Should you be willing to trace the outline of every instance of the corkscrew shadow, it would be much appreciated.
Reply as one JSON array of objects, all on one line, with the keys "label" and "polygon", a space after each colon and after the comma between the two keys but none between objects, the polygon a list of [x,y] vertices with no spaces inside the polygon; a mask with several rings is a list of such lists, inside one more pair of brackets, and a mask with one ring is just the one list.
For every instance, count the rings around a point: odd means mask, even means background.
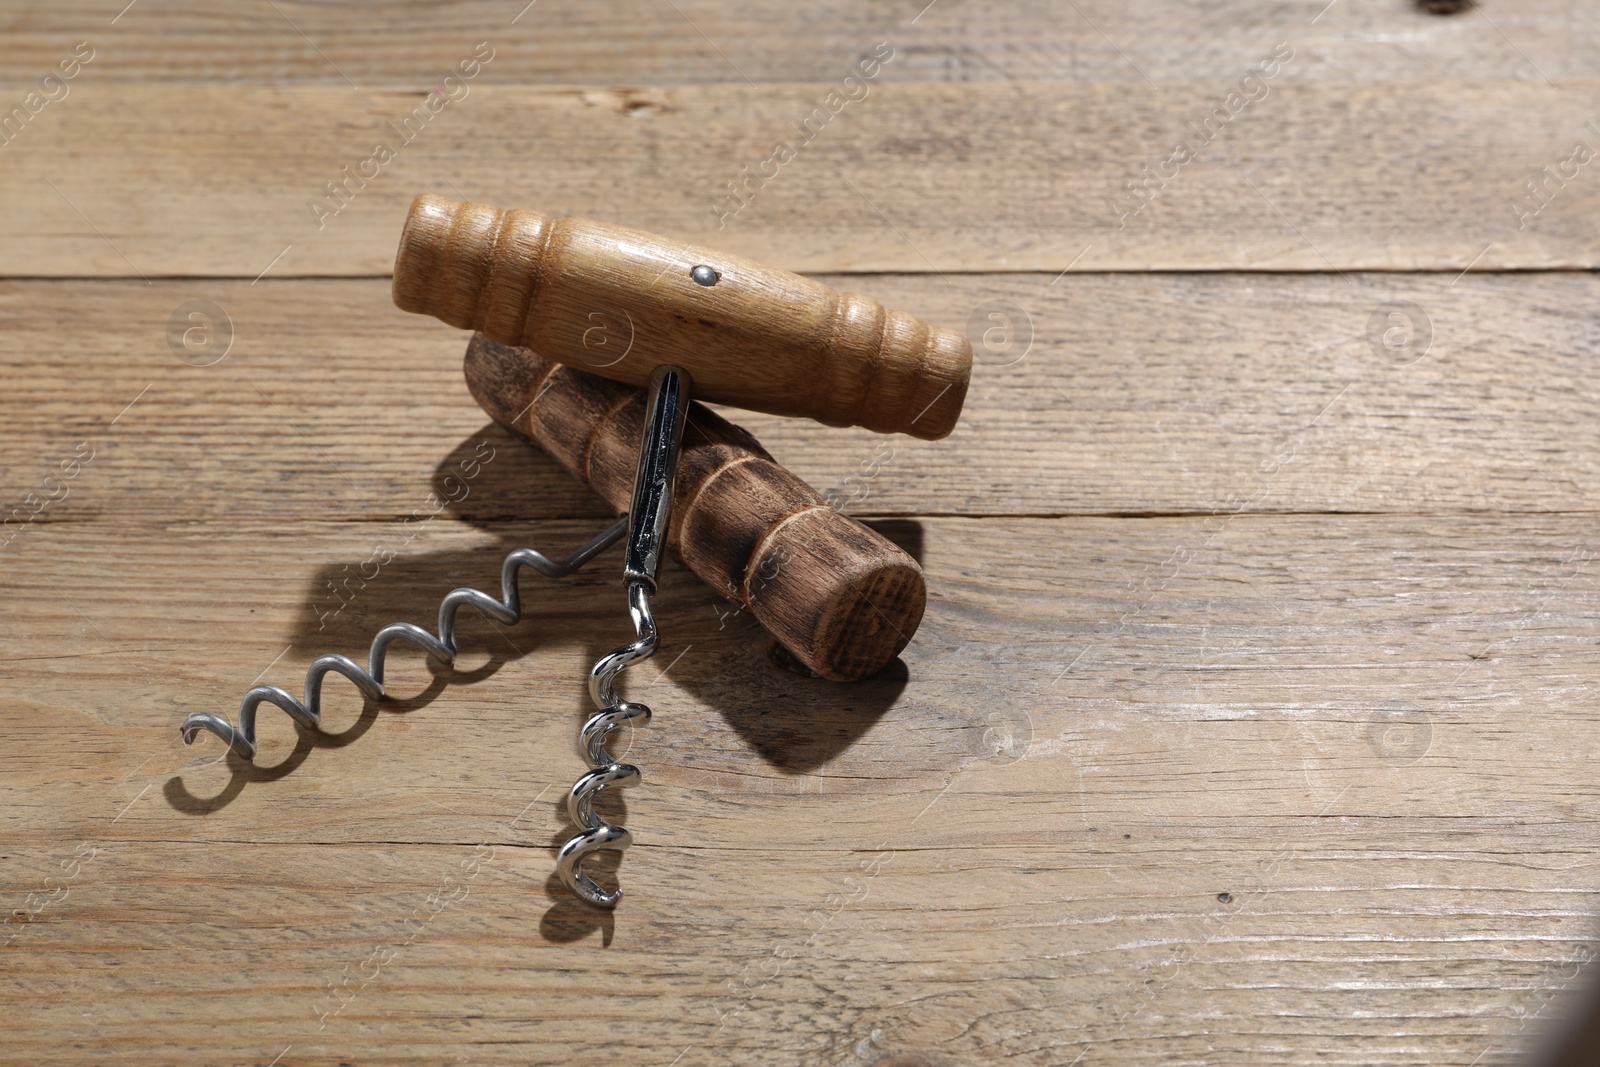
[{"label": "corkscrew shadow", "polygon": [[924,555],[925,533],[922,523],[916,519],[897,518],[860,520],[867,526],[908,553],[921,565]]},{"label": "corkscrew shadow", "polygon": [[[911,675],[904,658],[897,658],[868,679],[844,684],[818,678],[783,649],[744,612],[725,620],[698,614],[682,622],[673,611],[663,619],[663,633],[680,635],[672,644],[689,650],[671,671],[674,682],[720,712],[723,718],[765,762],[786,774],[817,772],[859,742],[900,699]],[[914,520],[894,519],[868,521],[869,526],[921,562],[924,539],[922,524]],[[662,598],[675,603],[684,599],[704,599],[705,592]],[[692,645],[713,648],[712,654],[696,657]],[[660,655],[670,660],[677,652],[665,646]]]},{"label": "corkscrew shadow", "polygon": [[[530,545],[554,556],[576,548],[582,537],[553,545],[538,524],[567,519],[598,532],[611,517],[609,510],[544,454],[492,422],[443,457],[433,475],[438,508],[425,507],[408,522],[374,524],[375,551],[367,559],[325,566],[313,573],[285,658],[300,664],[334,651],[363,663],[372,638],[384,626],[403,619],[433,630],[441,598],[462,585],[499,595],[499,566],[506,552]],[[760,758],[788,774],[810,773],[825,765],[859,741],[900,698],[910,674],[900,659],[866,681],[843,684],[816,678],[789,658],[749,616],[720,600],[674,559],[667,568],[656,610],[667,642],[655,658],[626,675],[622,689],[648,704],[653,684],[666,678],[721,715]],[[213,795],[196,794],[179,774],[164,783],[166,800],[177,811],[204,816],[228,806],[249,784],[273,782],[295,772],[316,749],[354,744],[384,713],[405,714],[428,707],[449,686],[476,685],[541,646],[583,644],[590,661],[608,653],[631,638],[614,550],[571,578],[553,580],[522,571],[523,606],[537,615],[553,592],[584,622],[576,627],[555,608],[555,621],[498,625],[469,609],[460,613],[462,658],[481,663],[466,671],[444,666],[411,645],[398,644],[387,662],[385,699],[365,701],[346,680],[329,675],[324,705],[328,719],[342,722],[353,699],[362,701],[353,722],[336,734],[296,729],[294,749],[268,767],[225,753],[228,780]],[[551,902],[539,928],[547,941],[566,944],[600,931],[603,945],[611,944],[615,915],[575,900],[553,872],[544,887]],[[423,552],[432,524],[453,519],[492,534],[499,543],[458,550]],[[920,560],[923,530],[916,521],[894,520],[869,524]],[[583,869],[605,888],[617,887],[623,853],[604,850],[587,858]],[[626,826],[627,808],[621,792],[611,789],[596,797],[595,808],[608,822]],[[574,678],[574,731],[591,712],[580,678]],[[562,801],[555,806],[561,829],[552,840],[552,857],[573,833]],[[300,696],[301,679],[288,672],[262,678]],[[265,704],[260,713],[276,730],[285,717]],[[428,673],[426,686],[412,693],[421,665]]]},{"label": "corkscrew shadow", "polygon": [[[304,664],[326,653],[342,653],[365,667],[373,635],[391,622],[408,621],[433,631],[441,599],[455,587],[478,588],[499,597],[500,561],[513,549],[531,545],[557,558],[582,542],[540,543],[538,522],[555,518],[574,519],[598,532],[612,516],[545,455],[492,422],[452,450],[436,466],[432,480],[434,498],[407,518],[374,525],[374,550],[366,559],[320,567],[312,576],[284,659]],[[476,663],[465,669],[444,665],[407,642],[394,644],[386,660],[386,697],[366,700],[345,678],[330,674],[324,681],[324,726],[342,719],[353,701],[361,701],[353,724],[337,732],[311,731],[289,722],[297,734],[293,750],[268,767],[226,752],[227,781],[215,793],[195,793],[180,773],[162,787],[169,805],[181,812],[204,816],[228,806],[249,784],[275,781],[297,770],[314,749],[343,747],[362,737],[382,713],[407,714],[430,706],[448,687],[476,685],[541,646],[583,640],[569,625],[536,632],[527,619],[508,627],[467,608],[458,614],[461,660]],[[492,532],[499,543],[458,550],[421,552],[435,524],[453,519]],[[565,579],[546,578],[524,569],[521,573],[524,612],[537,611],[542,597],[576,595],[568,583],[594,584],[581,573]],[[260,680],[302,697],[303,677],[274,671]],[[267,703],[257,713],[266,730],[277,731],[288,717]],[[590,564],[590,570],[603,570],[610,553]],[[424,670],[428,681],[419,691],[412,688]],[[626,618],[618,582],[618,611]],[[219,743],[207,734],[196,744]]]},{"label": "corkscrew shadow", "polygon": [[291,752],[277,763],[269,765],[244,760],[229,749],[223,758],[230,772],[229,780],[218,793],[209,796],[198,795],[190,791],[181,775],[174,776],[164,783],[163,792],[170,806],[184,814],[201,815],[210,814],[227,806],[249,785],[276,781],[297,770],[313,750],[341,748],[352,743],[366,733],[377,720],[380,709],[401,714],[427,705],[449,684],[470,684],[484,670],[456,673],[429,660],[428,665],[433,677],[421,693],[409,698],[388,697],[381,706],[372,700],[364,700],[359,714],[352,724],[341,732],[310,731],[291,721],[297,741]]},{"label": "corkscrew shadow", "polygon": [[247,784],[275,781],[297,769],[314,746],[309,734],[296,726],[297,740],[294,750],[280,763],[266,768],[242,759],[229,749],[223,758],[230,773],[229,779],[218,793],[210,796],[201,796],[190,792],[181,776],[170,777],[163,785],[164,796],[170,806],[181,813],[193,815],[206,815],[224,808],[239,796]]},{"label": "corkscrew shadow", "polygon": [[[602,947],[610,947],[615,929],[615,912],[589,905],[575,898],[553,869],[543,887],[551,903],[540,921],[540,935],[548,942],[562,944],[573,943],[600,930]],[[623,852],[606,850],[592,854],[583,861],[582,870],[606,891],[618,889]],[[627,806],[622,795],[613,790],[600,793],[593,800],[594,809],[606,822],[626,826]],[[561,847],[577,831],[567,820],[566,803],[564,799],[554,804],[555,821],[566,826],[552,837],[549,852],[553,868]]]},{"label": "corkscrew shadow", "polygon": [[[852,683],[838,683],[796,673],[796,669],[783,662],[787,657],[780,650],[770,656],[764,677],[750,679],[750,699],[726,701],[726,688],[718,684],[725,698],[716,705],[723,718],[767,764],[790,775],[819,771],[861,740],[897,702],[909,679],[909,668],[898,658],[869,679]],[[697,685],[685,677],[679,684],[692,691]]]}]

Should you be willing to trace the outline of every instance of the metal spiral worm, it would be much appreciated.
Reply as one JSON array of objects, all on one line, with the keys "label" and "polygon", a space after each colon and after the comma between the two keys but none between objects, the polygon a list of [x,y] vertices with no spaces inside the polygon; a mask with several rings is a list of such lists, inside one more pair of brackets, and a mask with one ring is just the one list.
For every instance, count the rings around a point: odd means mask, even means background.
[{"label": "metal spiral worm", "polygon": [[367,698],[380,699],[386,695],[383,684],[385,659],[389,645],[398,640],[412,642],[446,664],[453,664],[457,651],[455,631],[458,610],[467,605],[504,624],[515,624],[522,617],[517,575],[526,566],[548,577],[559,578],[576,571],[623,536],[628,527],[625,516],[558,563],[538,551],[526,548],[513,551],[504,559],[501,570],[501,598],[497,600],[481,590],[458,588],[445,596],[439,608],[437,636],[412,623],[400,622],[385,627],[373,638],[366,670],[347,657],[335,653],[317,658],[306,672],[303,698],[298,700],[281,686],[261,685],[251,688],[240,703],[238,728],[214,713],[191,714],[180,728],[185,743],[191,744],[202,729],[223,739],[232,751],[248,762],[256,753],[256,710],[263,701],[281,708],[300,726],[319,731],[321,682],[332,671],[349,678]]},{"label": "metal spiral worm", "polygon": [[501,565],[501,600],[475,589],[457,589],[446,595],[439,608],[437,636],[411,623],[394,623],[382,629],[373,640],[366,671],[344,655],[322,655],[306,672],[304,696],[298,700],[280,686],[253,686],[241,701],[237,728],[215,713],[189,715],[180,728],[185,743],[192,743],[202,729],[217,735],[239,756],[250,761],[256,753],[255,711],[263,701],[279,707],[303,727],[319,731],[321,683],[330,671],[351,679],[367,698],[382,699],[386,649],[396,640],[410,641],[450,665],[456,656],[455,619],[461,607],[470,605],[486,616],[511,625],[522,618],[517,578],[524,565],[550,577],[561,577],[577,569],[627,534],[623,569],[635,640],[602,657],[591,670],[587,688],[597,709],[580,730],[580,744],[590,770],[574,784],[568,798],[568,813],[580,832],[564,844],[558,858],[558,876],[581,899],[597,907],[614,908],[623,893],[601,889],[581,868],[582,861],[595,850],[624,850],[633,841],[627,829],[607,822],[592,809],[595,795],[605,788],[631,786],[641,779],[637,768],[614,759],[604,744],[623,723],[650,719],[649,707],[619,699],[614,686],[618,673],[655,653],[660,639],[650,605],[660,564],[666,548],[676,467],[689,400],[689,377],[681,368],[663,364],[652,372],[630,513],[557,564],[531,548],[512,551]]},{"label": "metal spiral worm", "polygon": [[615,678],[624,669],[653,655],[660,639],[650,606],[662,556],[665,551],[677,461],[689,398],[689,378],[680,368],[663,364],[652,375],[631,504],[624,565],[629,610],[637,639],[599,659],[591,671],[587,688],[597,709],[580,730],[580,746],[591,770],[573,785],[568,797],[568,814],[580,831],[563,845],[558,857],[558,874],[567,887],[582,900],[600,908],[613,908],[623,893],[603,889],[581,870],[582,861],[595,850],[625,850],[633,840],[628,830],[603,819],[593,809],[594,796],[605,788],[632,786],[640,781],[638,768],[614,759],[604,746],[610,735],[624,723],[635,720],[648,721],[652,711],[645,705],[621,700],[614,689]]},{"label": "metal spiral worm", "polygon": [[606,908],[615,907],[622,895],[621,891],[605,891],[580,869],[582,861],[592,852],[604,849],[625,850],[632,842],[631,834],[623,827],[609,823],[593,810],[594,797],[605,788],[635,786],[641,779],[639,768],[616,760],[604,747],[611,734],[629,721],[649,722],[652,712],[648,706],[619,699],[613,685],[619,672],[652,656],[658,647],[658,633],[651,610],[650,583],[632,579],[628,584],[629,608],[637,639],[600,658],[591,671],[588,685],[590,696],[598,710],[585,722],[580,732],[580,745],[591,770],[576,781],[568,796],[568,816],[581,831],[565,843],[559,853],[558,873],[570,890],[589,903]]}]

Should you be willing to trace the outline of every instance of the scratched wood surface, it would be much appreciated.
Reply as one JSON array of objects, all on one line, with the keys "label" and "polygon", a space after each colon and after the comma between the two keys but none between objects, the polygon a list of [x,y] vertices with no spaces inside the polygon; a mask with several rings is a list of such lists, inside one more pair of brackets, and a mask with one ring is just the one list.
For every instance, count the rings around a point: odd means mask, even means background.
[{"label": "scratched wood surface", "polygon": [[[1589,268],[1600,266],[1600,158],[1574,159],[1576,143],[1600,144],[1600,80],[1435,80],[1414,84],[1297,80],[1292,59],[1247,102],[1234,92],[1250,66],[1274,53],[1270,36],[1240,57],[1235,78],[1184,83],[906,82],[891,60],[832,116],[813,117],[838,83],[656,87],[519,87],[460,82],[454,101],[427,90],[96,83],[94,62],[82,68],[69,96],[45,107],[0,154],[12,212],[0,245],[10,276],[376,275],[388,272],[406,209],[417,191],[603,218],[805,271],[1238,270]],[[765,163],[781,142],[795,157],[781,166]],[[438,113],[400,128],[431,97]],[[1243,110],[1207,121],[1233,95]],[[1152,182],[1143,201],[1126,191],[1128,182]],[[1172,161],[1178,143],[1194,151],[1189,163]],[[1548,183],[1539,200],[1524,187],[1535,179]],[[471,34],[460,42],[459,59],[474,55]],[[858,56],[841,57],[841,79]]]},{"label": "scratched wood surface", "polygon": [[[1600,137],[1593,14],[1572,0],[1431,16],[1404,2],[1005,5],[490,2],[389,4],[0,3],[0,117],[82,40],[96,56],[0,150],[0,365],[3,369],[0,667],[0,1062],[841,1064],[1514,1064],[1579,1003],[1599,952],[1595,684],[1600,672],[1596,295],[1594,168],[1544,177]],[[459,375],[466,335],[393,309],[386,275],[404,206],[423,189],[609,219],[759,256],[973,335],[979,359],[963,425],[931,444],[733,412],[779,459],[921,558],[929,577],[929,615],[898,665],[845,687],[789,672],[755,624],[673,566],[659,598],[664,649],[623,685],[657,717],[618,744],[645,777],[609,810],[637,839],[612,873],[628,896],[611,916],[574,905],[551,878],[589,665],[627,635],[615,555],[562,582],[525,578],[526,618],[512,627],[465,615],[456,670],[399,652],[383,703],[330,682],[323,735],[266,710],[255,767],[176,734],[190,711],[229,713],[254,681],[293,688],[317,655],[361,652],[388,621],[427,623],[450,588],[491,586],[510,547],[571,548],[601,526],[606,509],[475,408]],[[898,49],[875,82],[719,231],[712,200],[882,40]],[[320,230],[305,203],[483,40],[495,59]],[[1112,200],[1282,40],[1295,51],[1259,98],[1120,229]]]},{"label": "scratched wood surface", "polygon": [[93,0],[65,0],[47,5],[15,5],[0,14],[7,45],[0,69],[7,81],[32,79],[68,38],[116,41],[103,73],[123,82],[415,84],[420,72],[447,69],[457,58],[449,34],[496,33],[511,62],[485,75],[499,84],[679,84],[735,81],[800,82],[831,78],[864,42],[889,32],[910,41],[905,64],[918,81],[1045,80],[1115,82],[1235,77],[1240,58],[1275,31],[1305,41],[1313,52],[1303,70],[1318,76],[1405,80],[1451,77],[1589,77],[1600,31],[1582,0],[1531,0],[1511,8],[1482,10],[1471,19],[1423,19],[1404,5],[1346,0],[1313,21],[1326,2],[1289,5],[1270,15],[1246,0],[1221,0],[1201,6],[1146,0],[1075,0],[1063,10],[991,0],[873,3],[831,0],[803,7],[772,4],[723,5],[710,0],[618,0],[602,12],[578,0],[539,0],[535,6],[494,0],[460,0],[445,32],[429,0],[400,0],[381,6],[284,0],[218,11],[202,0],[159,1],[159,18]]}]

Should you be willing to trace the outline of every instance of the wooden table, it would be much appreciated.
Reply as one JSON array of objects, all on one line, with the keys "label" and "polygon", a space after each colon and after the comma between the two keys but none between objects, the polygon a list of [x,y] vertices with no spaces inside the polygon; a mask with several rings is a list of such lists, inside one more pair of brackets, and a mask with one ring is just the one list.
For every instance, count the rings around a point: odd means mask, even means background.
[{"label": "wooden table", "polygon": [[[1600,948],[1597,928],[1600,396],[1594,372],[1600,256],[1600,22],[1579,0],[1536,0],[1439,18],[1400,0],[1017,5],[981,0],[728,4],[682,0],[350,4],[74,0],[0,8],[0,130],[0,321],[6,404],[0,879],[5,883],[0,1059],[7,1063],[424,1064],[1503,1064],[1539,1037]],[[326,736],[300,733],[269,707],[254,768],[176,732],[190,711],[227,713],[255,681],[293,688],[316,655],[362,652],[387,621],[427,622],[452,586],[491,587],[510,546],[567,551],[606,521],[599,501],[480,413],[460,380],[464,334],[393,308],[386,278],[405,205],[421,191],[631,224],[803,271],[979,338],[979,362],[963,425],[936,444],[738,414],[782,462],[921,557],[930,587],[929,613],[901,663],[868,683],[840,686],[786,672],[760,629],[675,566],[660,597],[664,651],[626,685],[658,715],[624,745],[645,778],[624,800],[636,843],[616,871],[628,899],[609,916],[575,905],[551,878],[589,664],[628,635],[615,556],[562,583],[524,578],[529,617],[512,628],[465,616],[457,671],[402,651],[382,703],[330,681]]]}]

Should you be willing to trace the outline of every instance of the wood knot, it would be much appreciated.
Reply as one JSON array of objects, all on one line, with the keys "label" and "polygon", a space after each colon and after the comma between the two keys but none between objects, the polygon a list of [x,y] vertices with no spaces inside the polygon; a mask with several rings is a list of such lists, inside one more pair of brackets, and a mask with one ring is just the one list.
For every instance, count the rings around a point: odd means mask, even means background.
[{"label": "wood knot", "polygon": [[658,89],[597,89],[583,92],[581,97],[585,105],[607,109],[628,117],[638,119],[651,119],[662,113],[674,110],[666,93]]}]

